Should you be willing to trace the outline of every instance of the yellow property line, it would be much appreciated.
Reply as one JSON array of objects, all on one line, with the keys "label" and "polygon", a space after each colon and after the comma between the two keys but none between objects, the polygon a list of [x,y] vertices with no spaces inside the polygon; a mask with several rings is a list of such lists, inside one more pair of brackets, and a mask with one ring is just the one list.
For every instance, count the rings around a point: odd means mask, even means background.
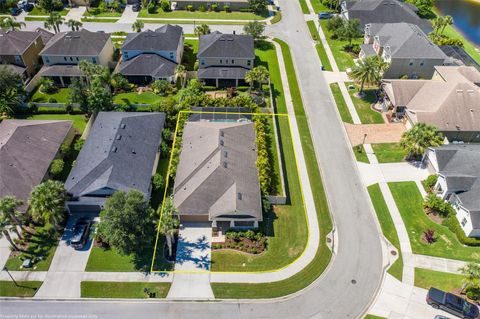
[{"label": "yellow property line", "polygon": [[[203,270],[193,271],[171,270],[155,270],[154,266],[158,242],[160,234],[160,225],[163,214],[165,200],[167,195],[167,191],[170,179],[170,173],[173,153],[178,132],[179,122],[182,114],[226,114],[226,112],[209,112],[182,110],[178,114],[172,150],[167,171],[167,178],[160,214],[159,222],[157,230],[156,242],[155,243],[150,272],[154,273],[191,274],[211,273],[232,274],[252,274],[271,273],[280,271],[288,267],[296,262],[305,254],[306,248],[310,240],[309,221],[306,209],[303,189],[301,181],[296,150],[293,144],[293,138],[292,141],[292,146],[300,189],[303,209],[307,227],[307,238],[306,245],[300,255],[294,260],[288,264],[276,269],[271,270],[249,271],[211,271]],[[291,138],[292,134],[291,120],[288,113],[259,113],[237,112],[228,112],[228,114],[239,115],[272,116],[287,117],[288,121],[288,126]]]}]

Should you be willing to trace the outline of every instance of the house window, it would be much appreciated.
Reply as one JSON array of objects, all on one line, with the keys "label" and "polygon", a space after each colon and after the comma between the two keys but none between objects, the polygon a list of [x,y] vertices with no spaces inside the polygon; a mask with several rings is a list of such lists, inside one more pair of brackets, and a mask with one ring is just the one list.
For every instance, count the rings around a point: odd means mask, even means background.
[{"label": "house window", "polygon": [[251,66],[251,60],[247,60],[247,66]]},{"label": "house window", "polygon": [[201,61],[201,65],[205,65],[205,60],[203,58]]},{"label": "house window", "polygon": [[461,222],[462,227],[464,227],[467,223],[467,219],[465,218],[463,218]]},{"label": "house window", "polygon": [[235,63],[233,59],[232,58],[231,62],[233,65]]},{"label": "house window", "polygon": [[16,54],[15,59],[16,63],[21,64],[19,63],[23,63],[22,62],[21,56],[17,55]]},{"label": "house window", "polygon": [[175,52],[170,52],[170,59],[174,60],[173,59],[175,58],[174,53]]},{"label": "house window", "polygon": [[413,66],[414,62],[415,61],[411,60],[409,62],[409,66]]},{"label": "house window", "polygon": [[220,64],[223,64],[223,60],[221,58],[220,60]]},{"label": "house window", "polygon": [[46,63],[50,63],[49,58],[47,57],[45,57],[45,61]]},{"label": "house window", "polygon": [[79,60],[79,58],[77,56],[76,59],[77,63]]},{"label": "house window", "polygon": [[94,58],[96,57],[92,58],[92,63],[96,64],[97,62],[96,63],[96,58]]},{"label": "house window", "polygon": [[422,60],[420,63],[420,66],[424,66],[425,63],[426,62]]},{"label": "house window", "polygon": [[73,61],[73,57],[70,57],[70,61]]},{"label": "house window", "polygon": [[228,64],[228,59],[225,60],[226,64]]},{"label": "house window", "polygon": [[67,57],[64,57],[64,61],[67,61]]}]

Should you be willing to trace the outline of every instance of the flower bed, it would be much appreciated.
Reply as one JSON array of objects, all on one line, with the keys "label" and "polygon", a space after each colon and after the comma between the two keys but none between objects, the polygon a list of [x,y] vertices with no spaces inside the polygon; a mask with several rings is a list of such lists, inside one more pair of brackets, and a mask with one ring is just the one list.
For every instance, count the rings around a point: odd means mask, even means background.
[{"label": "flower bed", "polygon": [[264,234],[260,233],[255,233],[252,229],[244,232],[230,231],[226,233],[226,238],[224,243],[214,243],[212,246],[213,249],[231,249],[239,251],[246,253],[255,254],[259,254],[265,251],[267,247],[267,239]]}]

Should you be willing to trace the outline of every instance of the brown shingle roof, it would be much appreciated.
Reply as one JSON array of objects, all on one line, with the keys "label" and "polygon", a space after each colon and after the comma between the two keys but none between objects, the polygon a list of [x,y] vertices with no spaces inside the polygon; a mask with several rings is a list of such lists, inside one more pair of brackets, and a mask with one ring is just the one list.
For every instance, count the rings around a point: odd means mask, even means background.
[{"label": "brown shingle roof", "polygon": [[40,38],[40,34],[36,32],[30,31],[6,31],[0,28],[0,55],[21,55],[27,48],[31,46],[33,42]]}]

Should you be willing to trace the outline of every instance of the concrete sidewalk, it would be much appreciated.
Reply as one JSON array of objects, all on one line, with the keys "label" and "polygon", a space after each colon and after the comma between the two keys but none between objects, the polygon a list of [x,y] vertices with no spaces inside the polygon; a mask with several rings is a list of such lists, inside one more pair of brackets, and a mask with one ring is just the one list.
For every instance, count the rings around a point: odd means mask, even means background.
[{"label": "concrete sidewalk", "polygon": [[469,263],[462,261],[449,259],[430,256],[415,254],[413,256],[415,268],[422,268],[436,271],[445,272],[456,274],[460,274],[459,268],[466,266]]}]

